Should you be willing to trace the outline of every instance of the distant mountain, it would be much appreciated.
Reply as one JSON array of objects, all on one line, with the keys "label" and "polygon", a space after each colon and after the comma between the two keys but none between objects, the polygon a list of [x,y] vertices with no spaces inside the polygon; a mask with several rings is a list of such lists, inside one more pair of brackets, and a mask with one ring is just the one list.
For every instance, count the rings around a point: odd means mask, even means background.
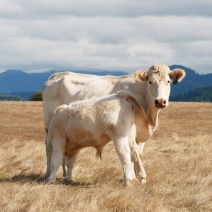
[{"label": "distant mountain", "polygon": [[0,94],[0,101],[24,101],[25,99],[19,96],[13,95]]},{"label": "distant mountain", "polygon": [[171,90],[171,95],[172,97],[180,94],[185,93],[192,90],[203,87],[212,87],[212,74],[209,74],[201,75],[197,73],[193,70],[184,66],[178,65],[173,65],[169,67],[172,71],[175,68],[180,68],[186,71],[186,76],[183,80],[183,81],[176,85],[172,85]]},{"label": "distant mountain", "polygon": [[30,91],[32,92],[15,92],[9,93],[12,95],[19,96],[25,99],[26,100],[30,100],[31,96],[36,92],[34,91]]},{"label": "distant mountain", "polygon": [[0,93],[4,93],[23,92],[32,92],[37,90],[41,90],[44,83],[48,78],[50,75],[54,73],[55,72],[36,73],[26,73],[22,71],[16,70],[9,70],[0,74]]},{"label": "distant mountain", "polygon": [[[26,73],[22,71],[18,70],[8,70],[0,74],[0,93],[7,94],[14,94],[22,97],[28,101],[30,97],[35,91],[41,91],[43,85],[51,75],[55,73],[61,71],[52,70],[47,72],[41,73]],[[171,92],[171,97],[181,94],[186,93],[192,90],[203,87],[212,87],[212,74],[201,75],[197,73],[193,70],[189,68],[179,65],[172,65],[169,69],[180,68],[186,70],[186,76],[184,80],[180,83],[176,85],[172,85]],[[103,76],[104,75],[112,75],[119,76],[128,74],[127,72],[111,71],[75,71],[73,72],[81,73],[94,74]]]},{"label": "distant mountain", "polygon": [[199,88],[194,90],[192,90],[186,93],[180,94],[176,96],[170,98],[171,101],[189,102],[212,102],[212,87],[207,87],[203,88]]},{"label": "distant mountain", "polygon": [[[8,70],[0,74],[0,93],[12,93],[16,92],[20,93],[27,92],[41,91],[43,85],[51,75],[57,72],[62,72],[60,71],[50,71],[42,73],[26,73],[22,71],[18,70]],[[74,72],[81,73],[93,74],[102,75],[112,75],[119,76],[127,74],[126,72],[120,72],[116,71],[112,72],[106,71],[97,72],[93,71],[76,71]]]}]

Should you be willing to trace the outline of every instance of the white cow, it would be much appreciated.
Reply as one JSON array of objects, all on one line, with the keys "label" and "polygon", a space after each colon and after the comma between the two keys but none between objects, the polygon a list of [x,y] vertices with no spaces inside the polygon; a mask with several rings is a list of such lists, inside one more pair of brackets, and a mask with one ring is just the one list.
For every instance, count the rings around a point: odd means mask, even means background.
[{"label": "white cow", "polygon": [[[157,128],[159,110],[168,106],[170,91],[170,83],[175,82],[179,82],[185,77],[185,71],[181,69],[175,69],[171,71],[168,66],[160,64],[151,66],[148,71],[138,71],[133,74],[118,77],[114,76],[100,76],[67,72],[52,75],[44,85],[42,94],[44,111],[44,123],[46,131],[47,132],[52,117],[56,108],[62,104],[66,104],[95,96],[102,96],[118,92],[120,90],[128,90],[133,94],[143,108],[154,128]],[[50,166],[51,160],[49,156],[51,150],[46,141],[47,164],[46,177],[50,177]],[[138,134],[135,142],[142,144],[138,147],[141,154],[142,153],[144,144],[140,133],[141,129],[140,127],[137,131]],[[65,166],[63,166],[64,177],[65,175]]]},{"label": "white cow", "polygon": [[[69,105],[63,105],[58,107],[50,123],[48,130],[48,137],[47,142],[51,149],[53,148],[53,164],[49,166],[52,167],[51,174],[48,180],[51,183],[55,181],[56,177],[56,173],[64,157],[66,158],[67,174],[66,179],[73,181],[73,173],[72,171],[77,154],[79,150],[85,147],[93,147],[97,149],[97,155],[101,156],[103,148],[109,141],[113,140],[115,148],[119,156],[121,162],[124,175],[124,183],[129,184],[135,177],[135,172],[138,176],[143,184],[146,178],[146,174],[138,153],[138,150],[136,140],[136,128],[141,128],[142,133],[141,137],[145,142],[149,139],[153,133],[153,128],[144,111],[135,98],[127,91],[122,91],[112,95],[101,97],[96,97],[86,100],[73,103]],[[52,158],[52,152],[49,157]]]}]

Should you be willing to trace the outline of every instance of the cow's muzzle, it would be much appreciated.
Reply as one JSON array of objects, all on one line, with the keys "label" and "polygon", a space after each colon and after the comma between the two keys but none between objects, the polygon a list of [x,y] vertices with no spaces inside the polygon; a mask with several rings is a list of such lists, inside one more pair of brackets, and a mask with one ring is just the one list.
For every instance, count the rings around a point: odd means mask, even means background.
[{"label": "cow's muzzle", "polygon": [[166,100],[162,98],[158,99],[156,99],[155,102],[155,106],[160,109],[162,109],[166,107]]}]

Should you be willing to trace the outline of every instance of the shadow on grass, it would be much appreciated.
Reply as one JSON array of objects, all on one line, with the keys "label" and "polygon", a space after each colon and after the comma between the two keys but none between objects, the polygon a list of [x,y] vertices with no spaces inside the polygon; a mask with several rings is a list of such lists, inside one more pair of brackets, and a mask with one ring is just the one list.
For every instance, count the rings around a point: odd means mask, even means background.
[{"label": "shadow on grass", "polygon": [[0,176],[0,182],[13,182],[18,183],[16,182],[23,183],[29,182],[33,183],[31,182],[40,183],[44,183],[45,181],[45,179],[43,175],[39,174],[28,174],[30,175],[23,174],[19,174],[12,177],[6,176]]},{"label": "shadow on grass", "polygon": [[27,175],[23,174],[18,174],[20,175],[16,175],[13,177],[11,179],[12,182],[19,182],[24,183],[28,182],[43,183],[45,182],[45,179],[43,175],[37,174],[31,174]]},{"label": "shadow on grass", "polygon": [[[19,183],[23,183],[21,184],[28,183],[47,184],[48,184],[47,179],[41,174],[19,174],[12,177],[6,176],[0,176],[0,183],[2,182]],[[67,181],[64,179],[57,179],[55,183],[50,185],[61,185],[77,187],[94,187],[98,186],[96,184],[97,182],[90,180],[92,179],[86,178],[82,178],[84,179],[80,179],[77,181]]]},{"label": "shadow on grass", "polygon": [[81,179],[77,181],[69,181],[63,180],[62,183],[63,184],[67,186],[80,187],[86,188],[97,187],[97,182],[86,179]]}]

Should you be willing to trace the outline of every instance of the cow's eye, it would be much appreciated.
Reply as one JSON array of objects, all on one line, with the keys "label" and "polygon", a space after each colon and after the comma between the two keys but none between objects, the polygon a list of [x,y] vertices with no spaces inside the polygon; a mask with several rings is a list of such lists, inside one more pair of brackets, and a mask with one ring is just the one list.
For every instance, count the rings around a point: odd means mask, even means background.
[{"label": "cow's eye", "polygon": [[168,83],[170,83],[170,80],[168,80]]},{"label": "cow's eye", "polygon": [[152,84],[151,80],[150,82],[149,80],[149,84]]}]

